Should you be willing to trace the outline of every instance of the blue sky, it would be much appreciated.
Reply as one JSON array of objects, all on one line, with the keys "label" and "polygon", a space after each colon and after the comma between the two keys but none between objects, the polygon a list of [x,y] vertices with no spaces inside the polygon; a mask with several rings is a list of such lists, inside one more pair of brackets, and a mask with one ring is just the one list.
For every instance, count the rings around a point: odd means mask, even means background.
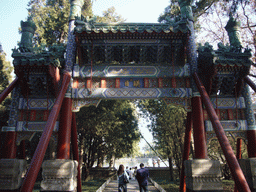
[{"label": "blue sky", "polygon": [[4,52],[6,52],[8,61],[12,61],[11,60],[12,49],[16,46],[17,46],[17,41],[20,41],[20,36],[18,32],[18,28],[20,27],[20,22],[21,20],[25,20],[27,16],[27,9],[28,0],[0,0],[0,41],[2,45]]},{"label": "blue sky", "polygon": [[[103,11],[112,6],[116,8],[117,13],[121,14],[126,20],[127,18],[126,22],[157,22],[158,17],[164,10],[164,9],[168,4],[170,0],[157,0],[159,1],[151,0],[93,0],[93,12],[97,15],[101,15]],[[20,34],[18,33],[18,29],[20,26],[20,22],[21,20],[25,21],[27,17],[27,5],[30,0],[0,0],[0,41],[2,45],[3,49],[7,55],[7,60],[12,61],[11,55],[12,53],[12,49],[16,46],[18,41],[20,41]]]}]

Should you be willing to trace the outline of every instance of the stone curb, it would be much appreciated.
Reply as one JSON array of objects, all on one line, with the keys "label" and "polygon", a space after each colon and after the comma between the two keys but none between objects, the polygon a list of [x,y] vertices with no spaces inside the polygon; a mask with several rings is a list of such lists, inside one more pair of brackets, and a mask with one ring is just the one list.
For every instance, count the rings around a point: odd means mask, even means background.
[{"label": "stone curb", "polygon": [[102,186],[95,192],[102,192],[106,187],[112,179],[113,178],[109,178],[106,182],[102,184]]},{"label": "stone curb", "polygon": [[166,192],[159,184],[150,178],[149,177],[150,182],[161,192]]}]

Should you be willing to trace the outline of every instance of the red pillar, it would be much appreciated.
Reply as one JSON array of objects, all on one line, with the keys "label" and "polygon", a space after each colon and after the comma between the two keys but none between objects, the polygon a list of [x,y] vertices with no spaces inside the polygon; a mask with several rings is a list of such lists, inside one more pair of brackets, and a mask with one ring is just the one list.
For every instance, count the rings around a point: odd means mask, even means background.
[{"label": "red pillar", "polygon": [[241,152],[242,144],[242,140],[243,139],[239,138],[237,140],[237,148],[236,155],[237,159],[241,159]]},{"label": "red pillar", "polygon": [[82,192],[81,183],[80,165],[79,154],[78,145],[77,141],[78,141],[77,135],[77,131],[76,122],[75,113],[72,113],[72,121],[71,138],[72,149],[73,155],[73,159],[78,161],[78,166],[77,170],[78,168],[77,183],[77,192]]},{"label": "red pillar", "polygon": [[185,131],[184,148],[183,155],[182,168],[180,178],[180,186],[179,191],[182,192],[186,192],[185,175],[184,170],[185,172],[184,161],[189,159],[190,145],[191,138],[192,126],[192,116],[191,112],[188,112],[187,115],[186,129]]},{"label": "red pillar", "polygon": [[[241,152],[242,144],[242,140],[243,139],[239,138],[238,137],[237,142],[236,155],[237,159],[241,159]],[[234,192],[238,192],[236,184],[235,187]]]},{"label": "red pillar", "polygon": [[57,158],[58,159],[69,159],[70,157],[70,148],[71,130],[72,112],[72,100],[73,99],[65,97],[67,98],[64,98],[62,106],[60,113],[60,117],[59,122],[60,122],[59,126],[58,137]]},{"label": "red pillar", "polygon": [[5,141],[3,145],[2,152],[2,157],[0,158],[11,159],[15,159],[16,157],[16,152],[17,148],[16,143],[17,132],[13,131],[7,131],[5,137]]},{"label": "red pillar", "polygon": [[256,130],[248,130],[247,133],[248,144],[247,145],[248,157],[251,158],[256,157]]},{"label": "red pillar", "polygon": [[204,125],[203,110],[202,108],[201,97],[197,96],[198,97],[193,97],[192,100],[193,124],[193,132],[195,151],[195,158],[198,159],[206,159],[208,158],[207,151],[206,141]]}]

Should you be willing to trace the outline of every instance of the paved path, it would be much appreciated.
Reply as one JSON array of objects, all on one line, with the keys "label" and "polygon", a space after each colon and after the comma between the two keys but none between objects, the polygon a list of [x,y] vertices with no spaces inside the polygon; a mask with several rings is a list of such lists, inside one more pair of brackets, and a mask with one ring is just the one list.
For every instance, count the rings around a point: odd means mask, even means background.
[{"label": "paved path", "polygon": [[[130,180],[130,181],[127,185],[127,191],[130,192],[139,192],[139,186],[137,181],[135,180]],[[117,192],[118,188],[118,184],[117,180],[112,180],[106,187],[104,191],[105,192]],[[149,191],[150,192],[160,192],[150,183],[148,187]]]}]

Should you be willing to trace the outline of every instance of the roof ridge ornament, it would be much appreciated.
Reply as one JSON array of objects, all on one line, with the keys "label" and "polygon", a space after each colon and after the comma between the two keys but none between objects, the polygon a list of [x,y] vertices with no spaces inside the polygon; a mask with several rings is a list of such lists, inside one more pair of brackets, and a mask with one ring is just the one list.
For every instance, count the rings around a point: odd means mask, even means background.
[{"label": "roof ridge ornament", "polygon": [[70,13],[69,20],[75,20],[77,16],[78,17],[80,18],[81,16],[81,11],[83,4],[84,6],[85,1],[83,0],[70,0],[70,4],[71,8],[70,9]]},{"label": "roof ridge ornament", "polygon": [[226,26],[225,27],[225,28],[228,33],[230,45],[233,50],[233,52],[241,52],[242,47],[240,39],[240,21],[236,21],[238,20],[236,19],[232,16],[230,16],[229,21],[228,21]]},{"label": "roof ridge ornament", "polygon": [[22,35],[21,36],[21,40],[19,44],[19,50],[22,52],[32,52],[33,50],[33,38],[36,28],[36,26],[31,17],[29,17],[28,16],[27,21],[21,21],[21,31]]},{"label": "roof ridge ornament", "polygon": [[192,10],[192,4],[193,0],[178,0],[178,1],[180,8],[181,15],[182,19],[187,19],[193,21],[194,21]]}]

